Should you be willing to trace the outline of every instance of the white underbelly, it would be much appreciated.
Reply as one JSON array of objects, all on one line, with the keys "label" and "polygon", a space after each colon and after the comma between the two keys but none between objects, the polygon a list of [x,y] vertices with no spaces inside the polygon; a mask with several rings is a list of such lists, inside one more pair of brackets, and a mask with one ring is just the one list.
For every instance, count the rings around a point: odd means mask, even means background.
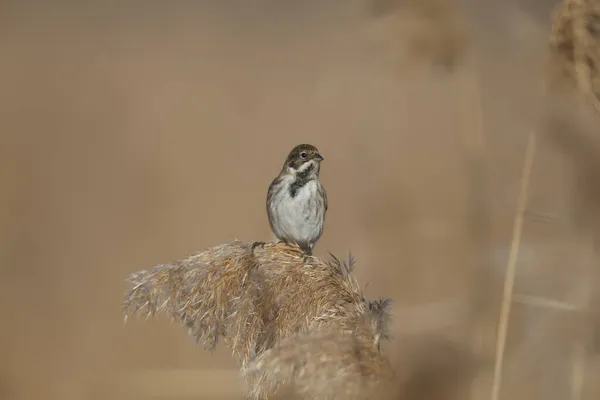
[{"label": "white underbelly", "polygon": [[317,197],[318,185],[317,181],[311,181],[298,190],[298,191],[293,199],[287,191],[280,195],[285,196],[278,204],[277,211],[279,223],[278,236],[286,237],[304,243],[311,243],[318,240],[322,232],[324,213],[324,207],[321,200]]}]

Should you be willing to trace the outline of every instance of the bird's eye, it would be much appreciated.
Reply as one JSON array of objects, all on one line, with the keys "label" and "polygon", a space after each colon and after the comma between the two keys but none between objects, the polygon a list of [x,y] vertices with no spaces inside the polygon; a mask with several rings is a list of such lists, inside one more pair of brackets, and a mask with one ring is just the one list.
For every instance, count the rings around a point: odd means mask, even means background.
[{"label": "bird's eye", "polygon": [[300,153],[301,158],[305,159],[306,157],[307,159],[307,153],[305,152],[301,152],[303,153]]}]

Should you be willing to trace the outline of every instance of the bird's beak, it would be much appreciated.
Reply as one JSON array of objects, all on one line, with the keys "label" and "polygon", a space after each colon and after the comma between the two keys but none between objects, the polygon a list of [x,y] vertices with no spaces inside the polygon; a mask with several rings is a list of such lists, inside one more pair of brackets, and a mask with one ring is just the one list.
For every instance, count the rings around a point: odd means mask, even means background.
[{"label": "bird's beak", "polygon": [[318,152],[314,157],[315,160],[319,161],[319,162],[324,160],[324,159]]}]

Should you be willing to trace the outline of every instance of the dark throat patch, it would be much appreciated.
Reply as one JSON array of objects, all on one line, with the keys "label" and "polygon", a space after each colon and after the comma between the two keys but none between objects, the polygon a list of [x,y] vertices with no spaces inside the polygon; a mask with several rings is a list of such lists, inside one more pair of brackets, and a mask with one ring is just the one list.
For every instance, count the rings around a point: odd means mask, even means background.
[{"label": "dark throat patch", "polygon": [[297,173],[295,181],[291,184],[289,189],[291,198],[294,198],[299,190],[300,189],[313,179],[311,176],[315,166],[311,163],[305,170]]}]

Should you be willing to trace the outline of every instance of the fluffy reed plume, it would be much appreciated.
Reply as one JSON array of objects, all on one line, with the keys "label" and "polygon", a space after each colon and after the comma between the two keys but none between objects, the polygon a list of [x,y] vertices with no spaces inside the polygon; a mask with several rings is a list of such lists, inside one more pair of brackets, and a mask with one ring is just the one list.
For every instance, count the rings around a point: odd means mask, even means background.
[{"label": "fluffy reed plume", "polygon": [[307,257],[297,248],[281,244],[267,243],[259,246],[237,241],[217,246],[179,261],[132,274],[129,279],[131,286],[124,303],[124,315],[152,316],[161,311],[180,322],[190,335],[209,350],[214,348],[222,337],[245,373],[252,398],[261,398],[265,395],[260,383],[269,381],[264,375],[270,371],[246,371],[246,364],[275,344],[298,333],[326,332],[331,331],[355,335],[378,349],[380,340],[387,338],[387,310],[390,300],[367,301],[352,273],[353,261],[343,262],[334,257],[327,263],[315,257]]},{"label": "fluffy reed plume", "polygon": [[125,314],[152,316],[163,310],[173,319],[178,320],[191,336],[208,350],[213,350],[222,336],[226,339],[237,357],[243,362],[267,347],[268,338],[263,333],[266,329],[261,308],[265,299],[258,294],[264,293],[260,279],[256,279],[257,262],[253,256],[249,245],[237,244],[218,246],[180,261],[165,265],[160,265],[151,270],[134,273],[128,279],[132,286],[124,304]]},{"label": "fluffy reed plume", "polygon": [[388,393],[393,383],[394,374],[388,361],[378,350],[370,339],[357,334],[349,334],[326,332],[325,333],[299,334],[284,340],[257,357],[247,369],[265,376],[262,386],[270,392],[274,392],[282,382],[292,383],[295,392],[312,399],[367,399],[375,393]]},{"label": "fluffy reed plume", "polygon": [[552,31],[550,42],[552,60],[550,64],[552,86],[561,87],[566,82],[574,85],[586,96],[600,113],[600,78],[599,74],[600,68],[600,0],[564,0],[554,11]]}]

